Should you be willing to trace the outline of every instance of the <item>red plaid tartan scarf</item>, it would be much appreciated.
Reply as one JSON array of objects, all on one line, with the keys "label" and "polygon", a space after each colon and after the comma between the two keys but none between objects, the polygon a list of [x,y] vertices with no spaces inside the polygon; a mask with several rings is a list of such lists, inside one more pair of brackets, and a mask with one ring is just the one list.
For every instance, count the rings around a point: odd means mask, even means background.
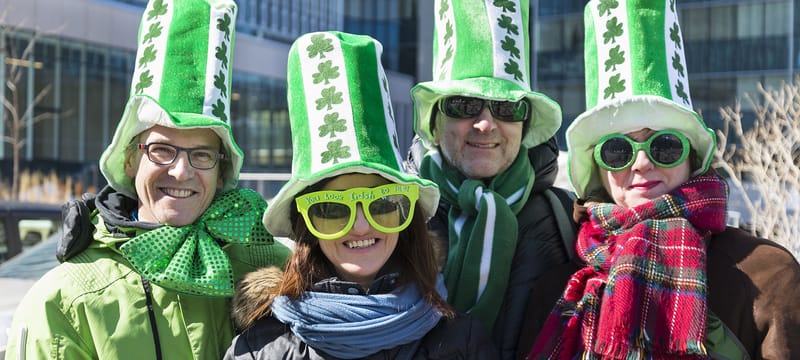
[{"label": "red plaid tartan scarf", "polygon": [[668,359],[705,358],[706,300],[706,236],[724,230],[727,184],[715,174],[691,179],[675,190],[650,202],[630,209],[612,204],[596,204],[588,208],[589,221],[584,222],[580,229],[576,245],[577,252],[587,265],[572,275],[561,298],[549,316],[527,359],[637,359],[641,358]]}]

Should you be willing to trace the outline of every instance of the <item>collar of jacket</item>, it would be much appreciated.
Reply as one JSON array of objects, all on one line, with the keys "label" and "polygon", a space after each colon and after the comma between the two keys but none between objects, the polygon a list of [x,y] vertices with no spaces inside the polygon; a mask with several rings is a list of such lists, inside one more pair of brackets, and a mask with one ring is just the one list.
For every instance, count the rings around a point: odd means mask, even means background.
[{"label": "collar of jacket", "polygon": [[129,197],[117,191],[109,186],[105,186],[97,195],[95,199],[95,205],[109,232],[117,234],[124,234],[129,237],[135,236],[138,232],[137,230],[151,230],[160,227],[161,224],[140,221],[134,220],[132,215],[138,208],[138,200]]},{"label": "collar of jacket", "polygon": [[373,281],[368,289],[364,289],[359,283],[341,280],[337,277],[332,277],[318,282],[312,286],[312,291],[356,295],[381,294],[388,293],[398,287],[400,274],[397,272],[392,272],[378,277]]}]

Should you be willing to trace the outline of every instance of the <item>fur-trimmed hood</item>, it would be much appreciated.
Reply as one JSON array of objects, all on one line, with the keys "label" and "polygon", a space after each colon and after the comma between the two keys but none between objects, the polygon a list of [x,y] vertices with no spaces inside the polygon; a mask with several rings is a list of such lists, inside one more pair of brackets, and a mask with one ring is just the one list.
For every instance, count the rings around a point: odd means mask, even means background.
[{"label": "fur-trimmed hood", "polygon": [[283,278],[283,272],[279,267],[271,266],[256,270],[245,275],[243,279],[237,284],[235,294],[232,305],[232,317],[235,327],[239,330],[247,329],[257,321],[268,313],[271,302],[276,297]]},{"label": "fur-trimmed hood", "polygon": [[[231,309],[232,318],[237,331],[243,331],[249,328],[258,320],[268,315],[270,311],[270,306],[274,298],[278,296],[284,273],[281,269],[275,266],[269,266],[246,274],[241,280],[237,283]],[[439,271],[442,272],[446,257],[445,240],[441,239],[435,232],[428,231],[427,236],[431,242]],[[390,264],[385,264],[386,268],[382,269],[378,274],[384,274],[390,271],[398,272],[399,268],[394,267]]]}]

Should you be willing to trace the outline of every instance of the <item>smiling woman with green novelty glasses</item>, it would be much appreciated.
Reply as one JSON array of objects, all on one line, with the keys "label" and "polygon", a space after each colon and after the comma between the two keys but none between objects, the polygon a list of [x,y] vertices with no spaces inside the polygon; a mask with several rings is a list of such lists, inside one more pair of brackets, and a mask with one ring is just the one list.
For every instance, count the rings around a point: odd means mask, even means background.
[{"label": "smiling woman with green novelty glasses", "polygon": [[320,239],[325,240],[331,240],[339,238],[351,230],[356,220],[357,204],[361,203],[361,208],[366,220],[379,231],[386,233],[395,233],[404,230],[411,222],[415,204],[419,196],[419,186],[412,184],[398,184],[394,183],[371,188],[354,188],[340,191],[332,190],[317,191],[298,196],[296,200],[297,209],[302,215],[310,232]]},{"label": "smiling woman with green novelty glasses", "polygon": [[[293,151],[291,177],[271,201],[263,216],[264,226],[272,236],[289,238],[295,246],[283,269],[266,268],[250,274],[238,283],[240,291],[233,302],[239,328],[243,330],[228,350],[225,360],[290,358],[327,359],[450,358],[483,360],[499,358],[490,337],[476,319],[457,312],[447,301],[447,290],[441,270],[444,257],[434,245],[441,241],[429,230],[427,222],[436,211],[440,195],[437,184],[404,171],[386,78],[380,62],[382,45],[369,36],[334,32],[316,32],[300,36],[292,46],[288,60],[287,79]],[[323,84],[317,84],[318,73],[311,70],[332,67],[341,69]],[[328,91],[333,91],[344,100],[330,106],[317,106]],[[335,134],[326,132],[332,118],[337,121]]]}]

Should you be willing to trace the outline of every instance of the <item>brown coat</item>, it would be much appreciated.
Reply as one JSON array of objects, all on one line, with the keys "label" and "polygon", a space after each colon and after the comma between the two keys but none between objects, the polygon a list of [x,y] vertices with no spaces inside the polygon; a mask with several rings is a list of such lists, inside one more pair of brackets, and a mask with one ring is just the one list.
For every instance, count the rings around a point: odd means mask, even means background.
[{"label": "brown coat", "polygon": [[[724,232],[716,234],[709,240],[707,273],[709,307],[738,338],[748,351],[753,359],[800,359],[800,266],[795,258],[785,249],[772,241],[756,238],[741,229],[727,228]],[[519,344],[517,359],[525,358],[550,311],[563,290],[570,275],[578,269],[578,265],[568,265],[539,279],[536,289],[549,288],[554,291],[531,295]]]},{"label": "brown coat", "polygon": [[768,240],[756,238],[743,230],[727,227],[726,231],[714,235],[709,242],[707,274],[708,278],[709,307],[736,335],[754,359],[800,359],[800,266],[795,258],[781,246]]}]

